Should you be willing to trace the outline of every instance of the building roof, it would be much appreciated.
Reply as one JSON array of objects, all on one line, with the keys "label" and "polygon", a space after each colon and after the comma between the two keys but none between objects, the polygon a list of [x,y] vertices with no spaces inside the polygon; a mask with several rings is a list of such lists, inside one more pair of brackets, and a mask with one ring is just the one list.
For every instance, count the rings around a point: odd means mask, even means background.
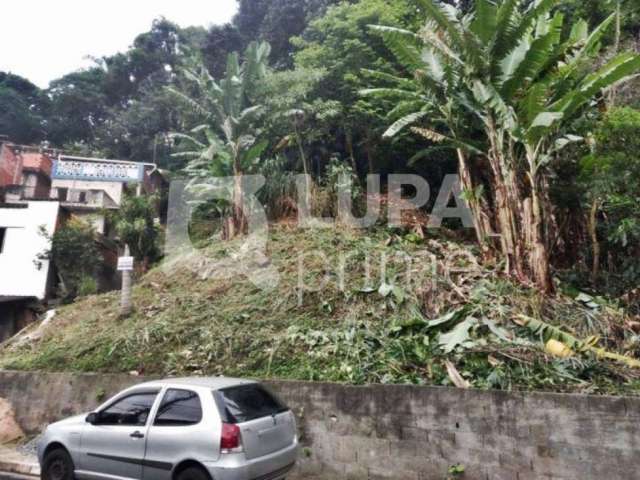
[{"label": "building roof", "polygon": [[27,296],[8,296],[0,295],[0,304],[26,300],[33,299],[35,299],[35,297]]},{"label": "building roof", "polygon": [[49,177],[51,176],[53,162],[49,156],[45,154],[37,152],[23,152],[22,155],[22,165],[24,169],[41,172],[42,173]]},{"label": "building roof", "polygon": [[7,143],[3,143],[0,149],[0,186],[16,185],[20,184],[22,177],[22,172],[25,170],[37,172],[49,177],[51,177],[53,162],[49,154],[39,151],[34,148],[28,149]]}]

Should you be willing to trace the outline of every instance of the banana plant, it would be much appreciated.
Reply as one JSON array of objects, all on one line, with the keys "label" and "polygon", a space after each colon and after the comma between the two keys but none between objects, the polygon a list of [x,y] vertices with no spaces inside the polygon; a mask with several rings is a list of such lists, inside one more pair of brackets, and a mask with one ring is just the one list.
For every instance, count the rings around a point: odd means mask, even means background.
[{"label": "banana plant", "polygon": [[[366,89],[362,94],[394,98],[398,106],[389,114],[394,121],[385,134],[389,138],[409,129],[440,147],[456,148],[464,190],[490,196],[470,202],[479,239],[485,249],[495,248],[503,253],[506,271],[526,283],[534,284],[546,291],[553,291],[548,253],[553,227],[547,205],[546,168],[556,152],[579,137],[570,134],[571,122],[594,105],[606,90],[630,78],[640,70],[640,56],[630,53],[621,53],[599,68],[592,67],[603,37],[614,21],[614,14],[591,32],[582,19],[566,30],[563,14],[557,10],[561,0],[504,0],[494,3],[488,0],[476,0],[472,13],[464,14],[453,6],[430,0],[414,0],[427,21],[419,32],[381,26],[371,26],[407,71],[405,78],[393,78],[384,74],[379,75],[386,87]],[[490,165],[491,189],[477,189],[469,157],[482,157]],[[491,245],[491,238],[500,238],[497,245]],[[467,198],[478,197],[468,193]]]},{"label": "banana plant", "polygon": [[182,151],[173,155],[190,160],[185,172],[193,178],[191,188],[205,190],[207,186],[203,178],[214,176],[234,176],[232,225],[229,226],[229,237],[246,230],[246,220],[242,211],[242,175],[257,162],[269,143],[259,140],[260,131],[257,123],[265,108],[256,101],[258,89],[268,74],[268,59],[271,49],[268,43],[251,42],[246,51],[242,65],[238,53],[228,54],[226,76],[219,81],[215,80],[201,61],[192,59],[190,66],[184,68],[181,73],[187,83],[187,88],[168,87],[169,91],[201,119],[201,123],[186,133],[175,133],[171,136],[180,142]]}]

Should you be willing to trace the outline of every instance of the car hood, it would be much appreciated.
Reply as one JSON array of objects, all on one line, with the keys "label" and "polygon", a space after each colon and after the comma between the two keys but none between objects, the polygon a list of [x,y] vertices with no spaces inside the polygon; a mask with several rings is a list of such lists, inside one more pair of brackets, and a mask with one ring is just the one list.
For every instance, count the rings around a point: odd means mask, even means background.
[{"label": "car hood", "polygon": [[86,424],[86,418],[88,413],[75,416],[56,422],[50,425],[52,427],[65,427],[80,426]]}]

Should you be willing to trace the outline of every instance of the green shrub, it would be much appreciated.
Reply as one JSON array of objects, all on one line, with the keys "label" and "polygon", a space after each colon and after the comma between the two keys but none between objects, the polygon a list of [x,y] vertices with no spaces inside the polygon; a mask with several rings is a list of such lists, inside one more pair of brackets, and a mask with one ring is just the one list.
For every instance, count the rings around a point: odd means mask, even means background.
[{"label": "green shrub", "polygon": [[640,266],[637,261],[640,249],[640,111],[627,107],[613,109],[597,124],[594,134],[595,143],[590,154],[583,158],[581,163],[580,179],[586,191],[588,204],[597,206],[597,235],[603,249],[602,260],[607,259],[607,274],[615,276],[621,288],[625,290],[640,282]]},{"label": "green shrub", "polygon": [[154,195],[150,196],[126,196],[119,210],[115,213],[114,218],[117,233],[121,241],[129,245],[132,255],[146,266],[160,257],[160,249],[159,244],[160,230],[156,222],[158,197]]},{"label": "green shrub", "polygon": [[64,226],[56,231],[49,239],[51,243],[51,249],[41,255],[41,258],[52,261],[60,279],[60,296],[67,301],[73,300],[78,295],[85,295],[97,292],[97,285],[93,277],[102,262],[102,258],[95,241],[95,232],[90,225],[80,220],[73,219]]},{"label": "green shrub", "polygon": [[88,276],[84,276],[80,281],[78,287],[78,296],[82,297],[96,294],[98,291],[98,284],[95,278]]}]

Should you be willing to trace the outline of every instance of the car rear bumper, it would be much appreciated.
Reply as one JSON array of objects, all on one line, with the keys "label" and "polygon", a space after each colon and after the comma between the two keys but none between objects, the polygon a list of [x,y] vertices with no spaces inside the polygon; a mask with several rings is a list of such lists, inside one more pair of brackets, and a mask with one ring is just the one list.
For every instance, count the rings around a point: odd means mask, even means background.
[{"label": "car rear bumper", "polygon": [[232,454],[221,457],[220,461],[213,463],[204,463],[212,478],[219,480],[281,480],[292,470],[296,463],[298,451],[297,441],[289,447],[265,456],[250,460],[247,460],[243,454]]}]

